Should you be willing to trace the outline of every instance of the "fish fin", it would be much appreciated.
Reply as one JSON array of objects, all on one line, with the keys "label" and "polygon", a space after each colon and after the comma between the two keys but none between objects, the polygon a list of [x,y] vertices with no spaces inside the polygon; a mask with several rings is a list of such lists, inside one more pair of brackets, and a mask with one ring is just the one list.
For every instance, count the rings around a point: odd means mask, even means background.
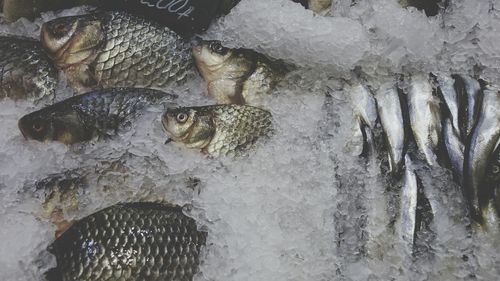
[{"label": "fish fin", "polygon": [[79,65],[75,66],[71,66],[66,70],[69,83],[79,92],[84,92],[93,89],[97,88],[98,82],[94,75],[92,67],[88,65]]}]

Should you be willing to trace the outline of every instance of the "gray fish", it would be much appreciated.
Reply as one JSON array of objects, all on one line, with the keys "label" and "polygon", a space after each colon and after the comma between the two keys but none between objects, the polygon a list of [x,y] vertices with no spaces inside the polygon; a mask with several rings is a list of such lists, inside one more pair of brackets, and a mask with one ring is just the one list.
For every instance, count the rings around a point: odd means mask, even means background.
[{"label": "gray fish", "polygon": [[139,88],[116,88],[112,89],[99,90],[70,98],[24,116],[19,121],[19,127],[23,135],[27,138],[44,142],[51,141],[58,141],[67,144],[71,144],[91,140],[95,138],[109,138],[122,131],[150,107],[169,104],[176,96],[155,90]]},{"label": "gray fish", "polygon": [[389,149],[390,169],[392,171],[397,171],[401,165],[403,158],[403,153],[405,136],[402,111],[401,110],[401,105],[397,89],[394,81],[380,86],[376,93],[376,97],[378,109],[378,112],[382,126],[384,130]]},{"label": "gray fish", "polygon": [[466,156],[464,168],[465,178],[466,182],[465,187],[473,211],[480,221],[482,218],[482,208],[486,205],[492,192],[484,185],[487,174],[488,163],[500,141],[500,110],[500,93],[497,87],[489,86],[483,91],[483,100],[479,112],[477,122],[472,131],[470,139],[470,143],[466,152]]},{"label": "gray fish", "polygon": [[92,14],[59,18],[48,22],[42,26],[41,37],[42,44],[56,65],[65,72],[71,85],[78,90],[93,88],[122,87],[137,87],[164,88],[176,82],[184,81],[188,73],[192,68],[192,59],[189,46],[173,31],[142,19],[122,12],[104,12]]},{"label": "gray fish", "polygon": [[82,219],[76,222],[56,240],[49,246],[49,251],[55,255],[57,263],[57,267],[48,273],[48,279],[67,281],[72,280],[105,281],[149,281],[156,280],[175,281],[189,281],[198,271],[200,248],[205,245],[207,232],[198,231],[195,220],[183,214],[181,207],[164,205],[152,203],[128,203],[114,205]]},{"label": "gray fish", "polygon": [[41,99],[47,99],[51,100],[54,98],[55,90],[57,84],[58,72],[44,52],[39,42],[29,38],[10,36],[0,36],[0,98],[27,99],[37,101]]},{"label": "gray fish", "polygon": [[437,78],[444,100],[448,109],[450,113],[453,127],[458,133],[460,129],[458,119],[459,113],[458,95],[454,86],[455,82],[454,78],[444,74],[438,72]]},{"label": "gray fish", "polygon": [[397,231],[401,238],[412,248],[414,244],[414,239],[416,228],[417,202],[418,188],[417,177],[414,170],[412,162],[409,156],[407,154],[405,157],[405,167],[404,182],[401,190],[400,197],[400,211],[399,222],[397,227],[398,231]]},{"label": "gray fish", "polygon": [[193,47],[193,55],[199,71],[207,83],[209,95],[213,96],[219,104],[249,104],[254,105],[258,103],[259,99],[262,95],[270,92],[283,77],[286,71],[285,66],[278,62],[274,62],[262,55],[247,49],[232,49],[223,47],[219,41],[205,41]]},{"label": "gray fish", "polygon": [[256,107],[241,105],[211,105],[213,106],[190,107],[168,109],[163,116],[162,123],[170,138],[174,141],[183,143],[189,148],[201,149],[205,153],[213,157],[224,156],[238,156],[253,147],[259,139],[268,137],[273,133],[272,117],[270,112]]},{"label": "gray fish", "polygon": [[455,173],[459,178],[459,181],[461,184],[463,176],[464,154],[465,149],[464,144],[460,141],[460,137],[454,129],[450,119],[448,118],[444,121],[443,128],[443,137],[444,143],[446,147],[452,168]]},{"label": "gray fish", "polygon": [[462,124],[461,129],[462,135],[462,139],[465,140],[469,137],[472,131],[474,125],[476,121],[477,111],[479,110],[478,101],[481,91],[481,87],[478,81],[467,75],[461,75],[459,76],[464,83],[465,87],[465,92],[466,100],[464,105],[460,113],[462,117]]},{"label": "gray fish", "polygon": [[378,117],[376,101],[371,92],[367,87],[357,82],[355,84],[346,88],[347,93],[350,95],[353,108],[355,116],[357,117],[360,124],[367,125],[369,128],[374,129],[376,121]]},{"label": "gray fish", "polygon": [[410,124],[419,150],[423,153],[428,164],[432,166],[437,164],[436,156],[434,152],[437,148],[441,131],[441,121],[439,107],[439,102],[433,95],[433,89],[426,76],[422,75],[413,75],[411,79],[410,89],[408,93]]}]

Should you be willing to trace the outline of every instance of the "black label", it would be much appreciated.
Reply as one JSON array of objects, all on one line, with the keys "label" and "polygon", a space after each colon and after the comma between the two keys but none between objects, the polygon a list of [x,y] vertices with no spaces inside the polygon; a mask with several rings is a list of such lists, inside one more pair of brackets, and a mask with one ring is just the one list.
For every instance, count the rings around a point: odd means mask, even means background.
[{"label": "black label", "polygon": [[218,11],[222,0],[102,0],[104,7],[115,10],[124,10],[130,13],[140,16],[149,20],[153,20],[165,25],[178,33],[182,35],[190,35],[205,30],[213,19],[218,16]]}]

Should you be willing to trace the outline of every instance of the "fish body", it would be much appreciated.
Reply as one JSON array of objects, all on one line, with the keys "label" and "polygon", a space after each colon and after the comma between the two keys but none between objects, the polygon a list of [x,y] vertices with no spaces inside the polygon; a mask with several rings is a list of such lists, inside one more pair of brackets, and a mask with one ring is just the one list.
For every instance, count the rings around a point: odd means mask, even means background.
[{"label": "fish body", "polygon": [[463,143],[461,142],[460,137],[454,129],[452,122],[448,117],[443,124],[443,138],[451,165],[452,169],[459,178],[459,181],[461,184],[463,175],[464,155],[465,147]]},{"label": "fish body", "polygon": [[177,108],[168,109],[162,117],[162,123],[170,138],[174,141],[183,143],[189,148],[201,149],[205,153],[213,157],[224,156],[238,156],[253,147],[260,138],[268,137],[273,133],[272,118],[271,113],[265,110],[251,106],[241,105],[213,105],[209,106]]},{"label": "fish body", "polygon": [[427,78],[423,75],[416,75],[411,78],[410,88],[408,95],[410,123],[418,148],[424,155],[426,160],[429,165],[437,165],[437,160],[434,152],[437,148],[441,131],[439,104],[437,100],[433,95],[433,89]]},{"label": "fish body", "polygon": [[407,154],[405,157],[405,167],[404,182],[401,190],[400,197],[400,224],[399,229],[401,238],[409,245],[413,248],[414,242],[414,238],[416,230],[417,201],[418,189],[417,177],[410,158]]},{"label": "fish body", "polygon": [[42,25],[41,41],[45,49],[56,65],[65,72],[71,85],[79,91],[87,89],[118,87],[135,87],[164,88],[175,83],[184,81],[192,67],[192,60],[189,47],[179,36],[169,29],[128,14],[121,12],[104,12],[77,16],[57,18]]},{"label": "fish body", "polygon": [[177,96],[155,90],[138,88],[115,88],[113,89],[99,90],[73,97],[24,116],[19,121],[19,127],[23,135],[27,138],[44,142],[51,141],[58,141],[67,144],[71,144],[91,140],[95,138],[106,138],[114,136],[128,126],[139,116],[150,107],[161,104],[167,104]]},{"label": "fish body", "polygon": [[478,105],[478,100],[480,97],[481,87],[478,81],[469,76],[465,75],[458,76],[461,78],[464,84],[465,90],[465,101],[461,111],[462,121],[461,131],[462,133],[462,139],[466,140],[470,135],[472,131],[474,125],[476,121],[477,111],[479,110]]},{"label": "fish body", "polygon": [[230,49],[222,46],[220,42],[216,41],[205,41],[198,45],[193,47],[193,54],[199,72],[207,83],[208,93],[216,99],[218,103],[229,104],[256,104],[260,96],[270,92],[281,79],[286,71],[279,67],[277,63],[271,61],[262,55],[250,50],[242,49]]},{"label": "fish body", "polygon": [[29,38],[10,36],[0,36],[0,98],[23,99],[27,99],[37,101],[41,99],[53,99],[57,83],[58,73],[56,69],[45,54],[39,42]]},{"label": "fish body", "polygon": [[460,128],[458,119],[459,113],[458,95],[455,89],[455,79],[449,76],[441,74],[437,74],[437,78],[441,91],[442,95],[447,107],[450,114],[451,119],[453,128],[458,132]]},{"label": "fish body", "polygon": [[467,181],[465,185],[467,195],[472,208],[480,221],[482,218],[482,209],[486,204],[491,195],[491,190],[485,184],[487,173],[488,164],[500,140],[500,114],[498,110],[500,107],[500,93],[498,89],[490,86],[483,91],[483,100],[479,112],[477,122],[472,131],[470,139],[470,143],[466,152],[465,167],[465,177]]},{"label": "fish body", "polygon": [[395,84],[391,82],[381,85],[376,94],[377,105],[381,123],[384,130],[389,149],[390,167],[391,171],[396,171],[401,165],[403,159],[403,155],[405,136],[403,117],[398,91]]},{"label": "fish body", "polygon": [[376,101],[369,89],[365,86],[358,83],[349,87],[347,90],[351,98],[351,103],[353,107],[354,113],[357,117],[360,123],[367,125],[369,128],[374,129],[376,121],[378,117]]},{"label": "fish body", "polygon": [[196,222],[182,213],[182,208],[175,206],[168,206],[152,203],[128,203],[115,205],[95,213],[76,222],[66,231],[49,247],[49,251],[55,255],[57,262],[57,268],[53,269],[51,275],[54,280],[90,280],[94,281],[107,280],[141,281],[164,280],[191,280],[198,270],[200,248],[206,243],[206,233],[197,230]]}]

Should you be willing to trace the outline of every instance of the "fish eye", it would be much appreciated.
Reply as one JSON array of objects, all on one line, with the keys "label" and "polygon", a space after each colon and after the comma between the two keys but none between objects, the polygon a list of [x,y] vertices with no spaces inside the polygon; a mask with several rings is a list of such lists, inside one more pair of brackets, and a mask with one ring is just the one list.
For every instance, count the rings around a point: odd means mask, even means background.
[{"label": "fish eye", "polygon": [[211,50],[217,53],[222,54],[224,53],[225,49],[221,44],[219,41],[214,41],[212,42],[211,42],[209,47],[210,47]]},{"label": "fish eye", "polygon": [[492,169],[493,174],[498,174],[500,171],[500,167],[496,165],[494,165]]},{"label": "fish eye", "polygon": [[41,132],[44,128],[45,127],[42,120],[41,119],[37,119],[33,121],[33,125],[32,126],[33,130],[37,132]]},{"label": "fish eye", "polygon": [[187,121],[188,117],[189,116],[185,113],[180,113],[176,116],[176,120],[181,123],[183,123]]},{"label": "fish eye", "polygon": [[65,22],[58,22],[60,23],[56,23],[53,27],[52,32],[55,36],[60,37],[64,36],[71,28],[71,25],[70,25]]}]

